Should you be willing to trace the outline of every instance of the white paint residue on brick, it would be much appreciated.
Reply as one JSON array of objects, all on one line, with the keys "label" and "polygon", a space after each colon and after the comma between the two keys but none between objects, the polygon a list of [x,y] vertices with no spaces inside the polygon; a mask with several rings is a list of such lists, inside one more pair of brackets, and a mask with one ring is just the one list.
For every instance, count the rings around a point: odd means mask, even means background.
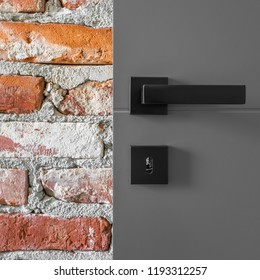
[{"label": "white paint residue on brick", "polygon": [[99,129],[97,124],[71,123],[49,123],[1,123],[0,126],[0,147],[0,157],[31,157],[35,156],[44,157],[51,157],[92,158],[102,157],[103,153],[103,143],[99,135]]},{"label": "white paint residue on brick", "polygon": [[77,168],[71,169],[58,169],[42,170],[40,174],[40,178],[43,186],[45,190],[49,195],[54,197],[63,201],[68,201],[84,203],[112,203],[112,168],[97,168],[93,169]]},{"label": "white paint residue on brick", "polygon": [[88,245],[89,247],[93,247],[95,243],[95,232],[93,228],[91,227],[89,227],[88,240]]},{"label": "white paint residue on brick", "polygon": [[30,33],[30,38],[34,42],[33,44],[25,42],[24,40],[13,40],[12,31],[10,30],[6,30],[7,34],[9,34],[9,38],[5,43],[1,42],[1,50],[7,50],[8,58],[10,60],[14,59],[18,60],[22,60],[34,57],[37,57],[38,62],[44,62],[48,61],[50,62],[54,59],[62,56],[69,50],[67,47],[50,43],[40,34],[33,32]]},{"label": "white paint residue on brick", "polygon": [[12,4],[11,6],[9,2],[3,1],[0,5],[0,10],[5,13],[12,12],[14,11]]},{"label": "white paint residue on brick", "polygon": [[[3,13],[12,13],[19,12],[23,9],[20,9],[24,6],[23,5],[19,5],[19,3],[12,3],[12,1],[8,0],[3,0],[1,1],[0,2],[0,11]],[[43,7],[45,1],[41,0],[34,0],[35,3],[31,3],[31,5],[29,5],[31,9],[28,9],[32,11],[35,10],[41,11]],[[21,1],[22,3],[22,0]]]}]

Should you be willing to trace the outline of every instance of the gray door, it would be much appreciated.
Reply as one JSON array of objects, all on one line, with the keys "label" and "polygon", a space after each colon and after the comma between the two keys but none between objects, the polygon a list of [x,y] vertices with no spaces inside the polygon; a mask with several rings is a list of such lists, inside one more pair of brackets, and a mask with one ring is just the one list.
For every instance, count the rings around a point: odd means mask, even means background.
[{"label": "gray door", "polygon": [[[260,259],[260,254],[260,80],[260,1],[253,0],[114,0],[114,7],[114,138],[114,259]],[[202,84],[245,84],[247,89],[246,105],[170,105],[168,115],[129,115],[129,89],[131,76],[169,77],[171,84],[189,85]],[[167,145],[169,149],[169,185],[131,185],[131,145]]]}]

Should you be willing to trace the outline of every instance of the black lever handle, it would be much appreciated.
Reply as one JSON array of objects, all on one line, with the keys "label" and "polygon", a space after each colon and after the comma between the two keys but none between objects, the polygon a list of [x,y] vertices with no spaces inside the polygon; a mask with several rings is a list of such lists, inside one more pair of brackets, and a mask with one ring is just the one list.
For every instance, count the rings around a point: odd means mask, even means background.
[{"label": "black lever handle", "polygon": [[144,85],[142,91],[142,104],[245,104],[245,86],[233,85],[172,85]]},{"label": "black lever handle", "polygon": [[246,98],[246,85],[168,85],[168,78],[132,78],[131,83],[131,114],[167,114],[167,104],[245,104]]}]

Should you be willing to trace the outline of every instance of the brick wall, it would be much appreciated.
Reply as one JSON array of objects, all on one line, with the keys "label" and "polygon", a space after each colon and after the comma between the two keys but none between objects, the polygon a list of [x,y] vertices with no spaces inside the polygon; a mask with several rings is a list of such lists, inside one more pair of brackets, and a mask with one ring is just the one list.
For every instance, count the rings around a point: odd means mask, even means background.
[{"label": "brick wall", "polygon": [[113,0],[0,0],[0,259],[112,259],[112,253],[112,124],[112,30]]}]

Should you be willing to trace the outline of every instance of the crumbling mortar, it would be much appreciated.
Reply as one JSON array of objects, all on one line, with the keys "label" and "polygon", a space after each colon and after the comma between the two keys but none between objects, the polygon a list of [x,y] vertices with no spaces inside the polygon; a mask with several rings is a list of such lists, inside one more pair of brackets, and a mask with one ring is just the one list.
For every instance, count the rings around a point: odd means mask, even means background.
[{"label": "crumbling mortar", "polygon": [[[78,214],[87,216],[90,215],[98,216],[100,215],[105,216],[108,220],[112,221],[112,213],[107,215],[106,210],[107,209],[111,212],[112,205],[90,204],[85,204],[69,203],[60,201],[48,196],[44,193],[39,174],[44,169],[50,169],[57,168],[55,169],[74,168],[97,168],[104,167],[102,163],[97,165],[95,164],[95,160],[74,159],[68,158],[59,159],[49,158],[51,159],[43,158],[24,159],[10,158],[0,158],[0,168],[15,168],[27,170],[29,171],[29,177],[30,193],[28,199],[28,204],[25,206],[14,206],[0,205],[0,213],[37,213],[37,212],[57,215],[62,217],[77,216]],[[69,211],[70,207],[74,209],[74,215]],[[59,207],[63,209],[63,211],[57,211]]]},{"label": "crumbling mortar", "polygon": [[32,76],[43,77],[47,83],[52,83],[57,84],[60,88],[65,89],[71,89],[76,87],[82,84],[87,81],[97,81],[101,82],[113,79],[113,66],[109,65],[99,66],[90,66],[84,65],[78,66],[56,65],[40,64],[24,62],[18,62],[0,61],[0,74],[7,75],[25,75]]},{"label": "crumbling mortar", "polygon": [[113,258],[113,252],[112,245],[110,250],[106,252],[80,251],[67,252],[58,250],[40,251],[27,251],[5,252],[0,252],[0,260],[55,260],[98,260],[96,259],[105,260],[112,260]]},{"label": "crumbling mortar", "polygon": [[62,8],[59,0],[50,0],[46,2],[46,9],[44,13],[8,13],[0,12],[0,21],[19,21],[23,22],[46,23],[54,23],[77,24],[87,26],[95,28],[99,28],[112,27],[113,23],[112,15],[113,13],[113,0],[104,0],[96,2],[95,0],[89,0],[84,7],[80,7],[75,10],[70,10],[66,8]]},{"label": "crumbling mortar", "polygon": [[[67,114],[63,114],[60,109],[61,104],[64,99],[69,95],[69,90],[63,88],[57,84],[52,82],[47,82],[43,93],[45,97],[44,102],[48,102],[48,101],[52,104],[54,109],[54,113],[56,116],[65,117],[71,117],[75,115]],[[91,80],[88,80],[86,80],[77,86],[70,89],[70,90],[74,90]],[[100,81],[94,80],[90,81],[93,82],[98,82]],[[109,79],[102,82],[106,82],[112,79]],[[104,117],[110,116],[108,115],[104,115]]]},{"label": "crumbling mortar", "polygon": [[89,123],[91,124],[101,122],[103,121],[112,122],[112,115],[106,116],[96,116],[92,115],[80,116],[68,115],[64,115],[57,111],[54,106],[49,100],[45,99],[43,102],[42,107],[39,111],[29,114],[10,114],[0,113],[0,122],[10,122],[14,121],[19,122],[58,122],[85,123]]}]

